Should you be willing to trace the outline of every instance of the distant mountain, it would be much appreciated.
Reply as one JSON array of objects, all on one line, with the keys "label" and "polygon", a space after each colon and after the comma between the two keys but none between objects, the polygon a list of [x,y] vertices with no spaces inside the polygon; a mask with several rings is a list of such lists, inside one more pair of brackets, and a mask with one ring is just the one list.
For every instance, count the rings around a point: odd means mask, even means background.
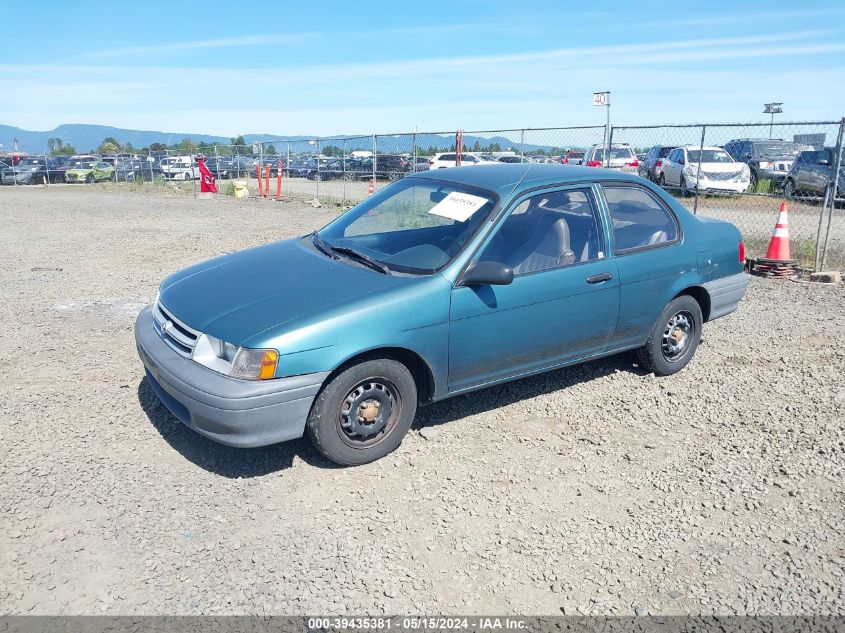
[{"label": "distant mountain", "polygon": [[[230,143],[230,137],[193,133],[173,133],[157,131],[145,131],[86,124],[63,124],[50,131],[31,131],[0,124],[0,143],[3,151],[12,151],[16,139],[18,150],[29,153],[42,153],[47,151],[48,139],[57,138],[83,152],[95,149],[109,136],[123,144],[130,143],[137,148],[146,147],[153,143],[175,144],[188,137],[195,143],[212,143],[224,145]],[[307,141],[315,139],[307,136],[284,136],[265,134],[244,134],[244,139],[251,144],[258,141],[275,144],[278,153],[287,152],[287,142],[291,143],[291,152],[313,151],[315,147]],[[378,136],[378,152],[411,153],[413,149],[413,138],[411,134],[396,136]],[[483,149],[496,143],[501,150],[519,149],[519,142],[500,136],[488,137],[465,135],[463,140],[465,149],[470,152],[477,142]],[[455,142],[454,135],[439,135],[422,133],[416,135],[417,147],[424,151],[430,147],[441,150],[448,150]],[[345,141],[347,151],[358,149],[372,150],[372,138],[368,136],[358,136]],[[527,144],[522,148],[526,152],[552,149],[548,146]],[[341,141],[327,139],[323,142],[327,145],[343,146]]]}]

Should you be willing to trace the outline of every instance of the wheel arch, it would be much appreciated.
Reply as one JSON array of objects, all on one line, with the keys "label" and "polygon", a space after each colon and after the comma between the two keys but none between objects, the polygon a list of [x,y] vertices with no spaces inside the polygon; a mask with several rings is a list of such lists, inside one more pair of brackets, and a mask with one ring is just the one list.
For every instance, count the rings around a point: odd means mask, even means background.
[{"label": "wheel arch", "polygon": [[685,295],[694,298],[698,303],[701,310],[704,322],[708,322],[711,308],[711,299],[709,294],[706,289],[701,286],[689,286],[676,294],[672,299]]},{"label": "wheel arch", "polygon": [[417,387],[418,403],[423,404],[433,402],[435,391],[435,382],[433,370],[427,361],[415,351],[401,347],[380,347],[358,353],[344,361],[330,373],[323,383],[323,388],[327,385],[339,374],[352,366],[368,360],[383,359],[390,359],[400,363],[406,367],[411,374]]}]

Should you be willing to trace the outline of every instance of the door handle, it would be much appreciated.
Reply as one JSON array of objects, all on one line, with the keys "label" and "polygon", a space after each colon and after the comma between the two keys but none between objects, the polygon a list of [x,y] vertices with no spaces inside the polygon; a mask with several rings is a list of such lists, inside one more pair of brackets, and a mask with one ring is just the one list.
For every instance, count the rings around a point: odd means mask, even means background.
[{"label": "door handle", "polygon": [[606,272],[590,276],[586,278],[586,282],[590,284],[595,284],[604,282],[612,279],[612,273]]}]

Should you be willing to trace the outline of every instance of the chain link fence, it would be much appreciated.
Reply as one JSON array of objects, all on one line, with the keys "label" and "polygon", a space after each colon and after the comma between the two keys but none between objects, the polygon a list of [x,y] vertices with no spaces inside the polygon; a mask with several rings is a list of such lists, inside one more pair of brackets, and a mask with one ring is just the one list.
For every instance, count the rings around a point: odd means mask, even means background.
[{"label": "chain link fence", "polygon": [[[782,202],[788,205],[793,256],[804,269],[845,269],[845,181],[842,154],[845,119],[837,121],[736,124],[730,123],[683,125],[632,126],[595,126],[462,131],[462,163],[521,162],[545,162],[608,167],[638,174],[662,186],[697,215],[728,220],[741,228],[749,255],[763,257]],[[250,195],[270,198],[312,200],[347,208],[401,177],[428,169],[455,165],[458,130],[266,141],[242,145],[188,144],[182,149],[149,150],[143,154],[121,154],[105,157],[91,156],[87,160],[108,161],[113,169],[107,178],[146,186],[179,183],[198,191],[198,160],[202,157],[223,193],[234,193],[236,181],[246,181]],[[69,166],[43,156],[27,158],[31,162],[0,166],[2,184],[62,183]]]},{"label": "chain link fence", "polygon": [[[781,204],[787,204],[792,255],[804,269],[845,268],[845,224],[841,207],[844,184],[835,163],[840,152],[843,121],[748,124],[711,124],[672,126],[612,127],[610,156],[630,150],[640,155],[636,169],[627,168],[661,185],[696,214],[730,221],[742,231],[749,256],[764,257]],[[834,198],[832,193],[837,186],[840,193]]]}]

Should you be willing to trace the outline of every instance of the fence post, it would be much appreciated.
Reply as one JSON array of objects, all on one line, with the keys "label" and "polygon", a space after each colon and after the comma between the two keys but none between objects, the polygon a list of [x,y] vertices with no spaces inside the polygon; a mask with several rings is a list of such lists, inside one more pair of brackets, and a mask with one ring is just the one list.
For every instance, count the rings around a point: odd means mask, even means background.
[{"label": "fence post", "polygon": [[417,145],[416,136],[417,138],[416,127],[412,139],[412,144],[413,160],[411,173],[414,174],[417,172]]},{"label": "fence post", "polygon": [[613,136],[615,128],[608,125],[609,131],[607,135],[607,144],[606,142],[604,153],[605,167],[609,168],[610,153],[613,141]]},{"label": "fence post", "polygon": [[833,213],[835,209],[843,158],[843,145],[845,145],[845,116],[840,122],[840,127],[837,141],[835,165],[831,180],[828,185],[824,208],[827,210],[827,225],[825,231],[824,242],[821,249],[821,255],[818,254],[819,250],[817,245],[817,260],[820,260],[815,270],[820,271],[825,269],[826,258],[831,224]]},{"label": "fence post", "polygon": [[320,139],[318,138],[316,141],[316,154],[317,168],[315,182],[316,185],[315,190],[315,198],[319,200],[320,187],[321,173],[321,163],[320,159],[321,153]]},{"label": "fence post", "polygon": [[524,158],[524,142],[525,130],[523,129],[519,131],[521,132],[520,139],[520,156],[523,160]]},{"label": "fence post", "polygon": [[347,140],[345,137],[342,142],[342,174],[341,178],[342,182],[342,204],[345,208],[346,204],[346,184],[347,180],[346,171],[346,144]]},{"label": "fence post", "polygon": [[376,173],[377,149],[377,138],[375,134],[372,137],[373,146],[372,153],[373,153],[372,160],[372,177],[373,187],[375,191]]},{"label": "fence post", "polygon": [[194,164],[195,160],[194,159],[194,152],[192,148],[189,150],[190,162],[190,168],[191,178],[193,186],[194,195],[195,199],[198,196],[197,191],[197,184],[195,171]]},{"label": "fence post", "polygon": [[695,195],[694,202],[693,213],[697,215],[697,211],[699,196],[699,185],[701,174],[701,166],[703,154],[703,150],[705,139],[706,125],[702,125],[700,145],[699,158],[697,169],[696,178]]}]

